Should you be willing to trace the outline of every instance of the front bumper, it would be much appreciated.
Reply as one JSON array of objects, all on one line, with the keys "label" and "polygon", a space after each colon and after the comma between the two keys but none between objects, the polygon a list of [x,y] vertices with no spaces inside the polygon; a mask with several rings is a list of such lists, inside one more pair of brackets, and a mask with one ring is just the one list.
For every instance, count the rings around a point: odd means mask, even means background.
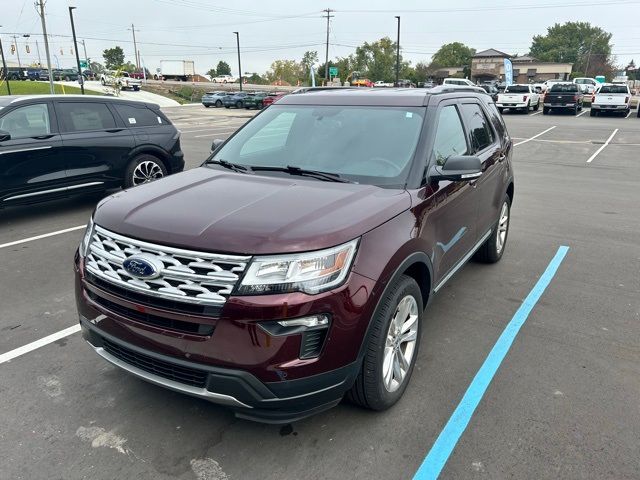
[{"label": "front bumper", "polygon": [[285,382],[262,383],[254,376],[242,370],[214,367],[174,358],[132,345],[102,331],[87,319],[80,316],[80,323],[83,337],[100,356],[114,365],[148,382],[182,393],[232,408],[238,417],[267,423],[290,423],[330,408],[338,404],[347,390],[351,387],[359,370],[357,361],[335,370],[304,379]]}]

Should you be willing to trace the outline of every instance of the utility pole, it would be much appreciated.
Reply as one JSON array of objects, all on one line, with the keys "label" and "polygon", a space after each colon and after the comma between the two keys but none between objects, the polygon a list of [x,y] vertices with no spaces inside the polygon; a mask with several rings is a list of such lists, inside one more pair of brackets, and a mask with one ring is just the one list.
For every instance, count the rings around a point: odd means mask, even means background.
[{"label": "utility pole", "polygon": [[81,93],[83,95],[85,94],[84,87],[84,80],[81,67],[80,66],[80,61],[76,35],[73,14],[73,10],[77,7],[69,6],[68,8],[69,12],[73,38],[75,54],[76,58],[77,65],[78,77],[80,83]]},{"label": "utility pole", "polygon": [[394,16],[397,20],[397,46],[396,57],[395,86],[399,88],[399,80],[400,58],[400,16]]},{"label": "utility pole", "polygon": [[14,40],[15,49],[20,70],[22,68],[21,61],[19,53],[19,47],[17,41],[18,36],[14,35],[12,37]]},{"label": "utility pole", "polygon": [[326,44],[325,67],[325,78],[328,83],[329,79],[329,39],[330,23],[330,19],[335,16],[330,14],[333,10],[327,8],[324,12],[326,13],[326,17],[327,21],[326,26]]},{"label": "utility pole", "polygon": [[135,34],[136,30],[133,23],[132,23],[130,29],[127,29],[132,31],[133,36],[134,50],[136,69],[138,71],[140,67],[138,53],[136,38]]},{"label": "utility pole", "polygon": [[83,46],[84,56],[85,61],[87,68],[88,69],[90,70],[91,68],[87,54],[85,41],[84,38],[81,42]]},{"label": "utility pole", "polygon": [[4,79],[6,83],[8,96],[9,95],[11,95],[11,92],[9,83],[8,72],[4,54],[1,38],[0,39],[0,56],[2,61],[3,67]]},{"label": "utility pole", "polygon": [[239,32],[232,32],[236,35],[237,39],[237,54],[238,58],[239,78],[239,90],[242,91],[243,87],[242,83],[243,83],[242,73],[241,64],[240,49],[239,36]]},{"label": "utility pole", "polygon": [[37,0],[36,6],[39,10],[39,14],[41,19],[46,56],[49,75],[50,93],[54,94],[53,74],[52,70],[50,54],[48,39],[46,28],[45,12],[44,5],[44,0]]}]

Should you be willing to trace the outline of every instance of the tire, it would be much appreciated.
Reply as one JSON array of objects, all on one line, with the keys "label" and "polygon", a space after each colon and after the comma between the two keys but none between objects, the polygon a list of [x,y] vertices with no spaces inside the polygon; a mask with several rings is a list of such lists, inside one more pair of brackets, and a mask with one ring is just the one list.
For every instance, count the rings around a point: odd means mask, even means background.
[{"label": "tire", "polygon": [[511,200],[508,195],[505,195],[500,211],[498,219],[493,228],[492,233],[487,240],[474,255],[474,259],[483,263],[497,263],[502,257],[507,243],[510,220],[510,216]]},{"label": "tire", "polygon": [[140,87],[134,86],[133,89],[133,91],[139,91],[140,89]]},{"label": "tire", "polygon": [[262,102],[258,102],[257,104],[257,108],[258,110],[262,110],[264,107],[263,103]]},{"label": "tire", "polygon": [[217,100],[215,103],[215,107],[219,107],[218,108],[222,106],[222,102],[221,100]]},{"label": "tire", "polygon": [[574,116],[577,116],[579,111],[579,109],[577,105],[574,108],[573,112]]},{"label": "tire", "polygon": [[237,101],[235,105],[237,109],[239,109],[243,108],[243,102],[241,101]]},{"label": "tire", "polygon": [[[130,188],[167,176],[167,169],[161,160],[154,156],[149,154],[140,154],[131,161],[127,167],[123,183],[124,188]],[[146,181],[143,177],[147,177]]]},{"label": "tire", "polygon": [[596,117],[597,115],[597,111],[592,108],[590,111],[590,116],[592,117]]},{"label": "tire", "polygon": [[[378,411],[390,408],[401,398],[409,382],[419,351],[421,328],[421,316],[423,311],[422,294],[416,281],[409,276],[401,275],[386,291],[372,320],[371,331],[365,349],[363,364],[353,386],[346,396],[353,403],[366,408]],[[402,301],[411,309],[402,326],[407,326],[414,340],[406,342],[398,342],[399,337],[392,332],[392,322]],[[405,367],[400,367],[400,372],[404,371],[404,375],[400,375],[400,382],[396,380],[392,366],[397,358],[399,367],[401,357],[395,352],[402,352]],[[391,379],[388,383],[383,376],[385,371],[391,371]],[[390,365],[385,369],[385,352],[391,361]]]},{"label": "tire", "polygon": [[498,107],[498,111],[502,114],[504,110],[504,108],[500,107]]},{"label": "tire", "polygon": [[225,108],[228,109],[231,107],[226,105],[225,104]]},{"label": "tire", "polygon": [[530,110],[534,110],[533,109],[531,106],[530,101],[525,108],[524,111],[525,114],[528,114]]},{"label": "tire", "polygon": [[543,107],[543,115],[548,115],[550,111],[549,108],[545,107]]},{"label": "tire", "polygon": [[537,111],[536,112],[538,111],[540,106],[540,102],[538,101],[533,109],[533,111]]},{"label": "tire", "polygon": [[223,80],[223,83],[226,84],[227,82],[227,80]]},{"label": "tire", "polygon": [[638,106],[638,110],[637,117],[640,118],[640,103]]},{"label": "tire", "polygon": [[210,108],[210,105],[204,104],[203,104],[205,108]]}]

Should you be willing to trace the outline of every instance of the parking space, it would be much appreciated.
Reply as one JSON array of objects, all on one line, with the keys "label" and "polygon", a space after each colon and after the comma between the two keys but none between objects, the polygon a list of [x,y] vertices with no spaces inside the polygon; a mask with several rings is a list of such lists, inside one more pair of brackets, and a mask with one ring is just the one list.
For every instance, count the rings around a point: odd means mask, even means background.
[{"label": "parking space", "polygon": [[[411,384],[399,404],[384,413],[367,412],[345,403],[306,420],[287,426],[262,425],[235,419],[231,411],[142,382],[102,361],[75,333],[0,365],[0,389],[3,395],[0,442],[4,460],[1,477],[15,479],[58,478],[219,479],[411,479],[430,450],[497,341],[561,245],[569,246],[568,253],[521,329],[442,470],[441,478],[517,479],[636,479],[640,470],[640,416],[637,411],[640,388],[640,262],[638,210],[640,203],[640,118],[626,118],[555,115],[504,115],[514,139],[515,196],[508,247],[502,261],[492,266],[470,263],[437,294],[425,315],[422,344]],[[0,279],[0,355],[76,324],[72,274],[73,254],[83,232],[79,229],[21,243],[17,242],[85,224],[98,198],[90,197],[0,211],[0,260],[4,273]],[[180,130],[188,169],[197,166],[207,157],[213,139],[227,137],[253,116],[253,112],[194,107],[163,109]]]}]

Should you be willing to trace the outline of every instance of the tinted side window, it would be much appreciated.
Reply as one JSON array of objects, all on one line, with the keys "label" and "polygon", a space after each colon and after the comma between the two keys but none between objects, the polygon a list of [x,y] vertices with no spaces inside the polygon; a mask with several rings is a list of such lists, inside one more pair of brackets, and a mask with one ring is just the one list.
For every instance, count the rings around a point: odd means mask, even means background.
[{"label": "tinted side window", "polygon": [[463,126],[457,110],[455,106],[451,105],[442,108],[439,115],[433,151],[437,165],[443,165],[450,156],[463,155],[467,153],[467,145]]},{"label": "tinted side window", "polygon": [[508,136],[504,122],[501,115],[496,107],[495,103],[489,103],[488,106],[490,119],[499,137],[503,139],[503,143],[508,140]]},{"label": "tinted side window", "polygon": [[145,127],[162,125],[166,125],[167,123],[158,113],[144,106],[139,107],[130,105],[115,105],[116,110],[128,127]]},{"label": "tinted side window", "polygon": [[0,130],[4,130],[10,134],[12,138],[25,138],[51,134],[48,110],[47,104],[35,104],[14,109],[0,119]]},{"label": "tinted side window", "polygon": [[116,126],[113,116],[108,108],[104,103],[74,102],[61,102],[56,104],[56,108],[59,117],[62,121],[65,132],[76,132],[102,130],[113,128]]},{"label": "tinted side window", "polygon": [[478,104],[462,104],[462,111],[470,131],[474,152],[479,152],[490,146],[494,141],[494,135],[485,115]]}]

